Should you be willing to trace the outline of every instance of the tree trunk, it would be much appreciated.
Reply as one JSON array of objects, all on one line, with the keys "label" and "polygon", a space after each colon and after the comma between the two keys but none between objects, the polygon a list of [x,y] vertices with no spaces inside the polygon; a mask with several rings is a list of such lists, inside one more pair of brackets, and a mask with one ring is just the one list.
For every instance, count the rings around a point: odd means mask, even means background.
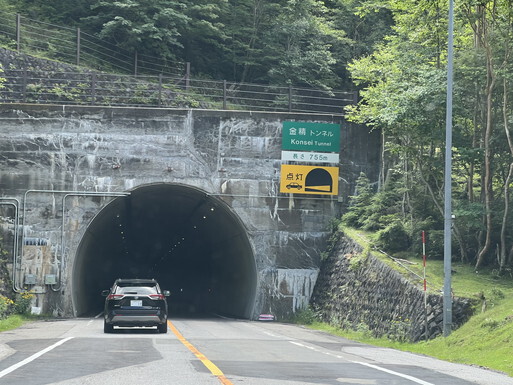
[{"label": "tree trunk", "polygon": [[[463,237],[456,223],[453,223],[452,229],[451,231],[454,235],[458,243],[460,252],[461,261],[464,262],[468,261],[468,258]],[[424,177],[423,173],[422,168],[419,163],[418,167],[419,169],[419,176],[424,185],[427,189],[432,200],[443,218],[444,210],[441,204],[437,198],[434,191],[430,185]]]},{"label": "tree trunk", "polygon": [[[506,242],[506,235],[507,223],[509,212],[510,182],[513,176],[513,160],[510,164],[509,170],[504,187],[504,210],[501,229],[501,241],[499,263],[500,272],[502,272],[506,265],[509,257]],[[507,80],[505,77],[503,80],[503,123],[511,155],[513,159],[513,141],[510,134],[509,129],[507,112],[508,104],[508,97]],[[504,62],[505,65],[508,60],[508,51],[506,48],[506,56]]]},{"label": "tree trunk", "polygon": [[[485,238],[485,244],[479,252],[476,261],[475,268],[478,269],[482,263],[491,246],[492,222],[492,216],[491,205],[493,193],[492,184],[492,170],[491,166],[492,160],[492,149],[490,143],[493,130],[493,124],[492,117],[493,113],[492,106],[493,93],[495,84],[495,75],[493,65],[493,61],[491,49],[489,42],[485,42],[487,79],[486,96],[486,126],[484,140],[485,157],[484,158],[484,183],[485,225],[486,229]],[[483,38],[486,39],[486,32]]]},{"label": "tree trunk", "polygon": [[499,264],[499,268],[501,272],[506,265],[508,257],[508,253],[506,249],[506,233],[507,223],[509,208],[509,185],[511,180],[513,176],[513,161],[510,165],[504,188],[504,211],[502,221],[500,238],[501,240],[500,247]]}]

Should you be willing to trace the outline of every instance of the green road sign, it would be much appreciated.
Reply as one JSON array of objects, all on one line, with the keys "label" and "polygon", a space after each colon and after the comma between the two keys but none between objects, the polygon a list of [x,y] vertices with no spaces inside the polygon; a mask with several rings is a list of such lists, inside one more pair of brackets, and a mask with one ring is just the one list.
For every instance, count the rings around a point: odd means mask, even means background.
[{"label": "green road sign", "polygon": [[282,138],[282,150],[288,150],[311,151],[318,152],[340,152],[340,125],[328,123],[304,122],[283,121]]}]

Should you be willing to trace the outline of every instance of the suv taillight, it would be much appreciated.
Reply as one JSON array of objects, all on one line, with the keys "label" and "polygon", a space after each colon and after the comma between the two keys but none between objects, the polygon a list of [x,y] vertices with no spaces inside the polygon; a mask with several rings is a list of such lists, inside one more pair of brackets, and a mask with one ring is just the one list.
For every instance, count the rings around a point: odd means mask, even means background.
[{"label": "suv taillight", "polygon": [[165,298],[166,297],[162,294],[150,294],[149,297],[154,300],[164,300]]},{"label": "suv taillight", "polygon": [[125,295],[117,294],[111,294],[107,296],[107,300],[118,300],[123,298],[124,296]]}]

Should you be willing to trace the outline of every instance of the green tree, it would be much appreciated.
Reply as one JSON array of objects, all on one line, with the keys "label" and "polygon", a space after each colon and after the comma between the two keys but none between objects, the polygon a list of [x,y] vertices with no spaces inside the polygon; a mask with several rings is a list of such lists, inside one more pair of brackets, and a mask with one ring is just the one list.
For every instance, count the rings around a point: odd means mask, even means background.
[{"label": "green tree", "polygon": [[391,12],[374,0],[274,0],[180,0],[151,2],[147,0],[119,0],[115,2],[78,0],[43,2],[39,0],[4,0],[13,10],[29,17],[58,24],[75,25],[85,32],[99,37],[119,48],[119,56],[126,60],[126,50],[167,60],[178,60],[191,62],[193,72],[206,77],[244,82],[269,83],[283,85],[308,85],[325,88],[351,87],[346,68],[349,61],[373,50],[376,42],[382,39],[392,23]]},{"label": "green tree", "polygon": [[[511,137],[509,123],[513,107],[509,101],[509,84],[511,80],[511,39],[513,35],[512,22],[512,1],[484,1],[477,5],[469,3],[464,10],[469,22],[473,27],[475,39],[475,50],[485,70],[485,74],[481,93],[484,101],[481,106],[481,124],[483,136],[482,144],[484,156],[482,177],[485,211],[484,216],[485,220],[484,241],[477,258],[476,268],[491,258],[496,251],[493,246],[497,243],[496,235],[500,227],[499,265],[502,270],[507,263],[511,263],[511,233],[507,230],[511,227],[510,212],[510,187],[513,171],[513,143]],[[497,222],[501,215],[502,210],[502,222],[499,227]],[[499,202],[499,198],[504,202],[502,206]]]},{"label": "green tree", "polygon": [[180,31],[184,30],[190,19],[185,13],[185,4],[179,1],[157,0],[120,0],[111,2],[105,1],[97,1],[91,8],[94,13],[82,20],[82,25],[87,26],[88,30],[96,32],[99,37],[108,41],[125,50],[156,56],[168,59],[177,59],[177,51],[183,47],[179,39]]},{"label": "green tree", "polygon": [[347,56],[340,62],[334,57],[334,52],[348,52],[350,48],[342,49],[353,43],[346,36],[346,31],[335,26],[336,16],[332,7],[338,7],[337,2],[326,2],[315,0],[286,0],[272,1],[252,0],[236,1],[230,0],[228,6],[230,12],[221,17],[221,21],[226,27],[225,31],[227,36],[226,43],[225,68],[230,71],[228,78],[242,82],[255,82],[285,85],[313,85],[319,87],[333,87],[343,84],[336,70],[346,64]]},{"label": "green tree", "polygon": [[348,88],[354,87],[347,67],[350,62],[372,53],[378,44],[382,43],[384,37],[391,33],[391,28],[394,23],[393,17],[387,3],[380,0],[333,0],[331,1],[324,1],[328,9],[326,16],[332,24],[332,28],[339,31],[344,31],[344,40],[341,40],[339,45],[337,42],[332,43],[331,51],[336,63],[334,66],[334,71],[340,79],[341,87]]},{"label": "green tree", "polygon": [[[453,230],[463,260],[471,260],[477,269],[483,265],[496,263],[501,267],[511,266],[513,246],[510,185],[513,177],[513,140],[509,129],[513,108],[509,92],[512,77],[511,52],[513,9],[511,0],[467,1],[457,2],[455,30],[456,36],[453,142],[453,206],[457,214]],[[439,225],[443,210],[443,190],[445,105],[446,27],[447,1],[430,1],[388,0],[387,5],[395,20],[394,33],[387,37],[375,52],[354,62],[349,68],[356,83],[362,87],[360,104],[348,110],[348,117],[355,121],[369,124],[382,130],[386,149],[384,161],[388,169],[401,165],[405,172],[403,201],[407,203],[400,213],[414,223],[423,223],[430,218],[434,230]],[[420,204],[428,198],[432,201],[430,207]]]},{"label": "green tree", "polygon": [[[443,210],[443,158],[445,115],[445,68],[443,64],[444,38],[444,29],[446,25],[446,14],[442,12],[445,2],[437,1],[400,1],[390,0],[387,5],[393,14],[396,24],[393,28],[394,33],[388,36],[382,44],[370,55],[353,62],[349,67],[354,80],[358,86],[362,87],[361,94],[362,99],[359,105],[348,110],[348,119],[370,125],[382,130],[384,138],[385,154],[383,161],[387,166],[384,172],[388,169],[400,169],[403,176],[401,184],[395,184],[401,193],[401,204],[395,208],[409,229],[415,229],[418,223],[426,223],[427,218],[434,228],[438,227],[442,220]],[[456,223],[455,231],[459,245],[463,244]]]},{"label": "green tree", "polygon": [[[17,12],[36,20],[47,21],[58,24],[73,25],[78,24],[81,18],[87,16],[90,11],[90,6],[91,2],[87,0],[55,0],[51,1],[33,0],[10,0],[9,3],[15,8]],[[1,9],[5,9],[3,5]]]},{"label": "green tree", "polygon": [[359,228],[363,227],[365,221],[369,214],[368,209],[370,205],[372,197],[374,194],[369,178],[362,172],[356,182],[355,195],[350,197],[349,203],[348,212],[343,215],[342,222],[349,226]]},{"label": "green tree", "polygon": [[345,39],[345,31],[334,29],[330,20],[326,17],[328,10],[321,1],[313,0],[304,0],[302,1],[287,1],[281,10],[280,16],[276,17],[274,26],[265,37],[268,42],[269,52],[268,56],[276,58],[270,63],[271,67],[268,72],[272,84],[290,84],[320,87],[333,87],[339,82],[333,68],[336,62],[331,51],[334,44],[350,44],[349,39]]},{"label": "green tree", "polygon": [[184,46],[183,60],[190,62],[194,71],[201,74],[218,79],[223,77],[223,72],[225,69],[225,59],[226,51],[225,44],[228,38],[225,31],[226,27],[223,20],[223,16],[230,11],[228,8],[228,0],[193,0],[187,1],[184,11],[189,20],[184,30],[180,32],[179,42]]},{"label": "green tree", "polygon": [[274,23],[286,1],[280,0],[274,2],[259,0],[229,0],[228,9],[231,11],[224,14],[222,21],[226,26],[226,54],[224,59],[226,78],[241,82],[266,82],[268,69],[272,66],[271,61],[276,60],[268,55],[266,32],[273,29]]}]

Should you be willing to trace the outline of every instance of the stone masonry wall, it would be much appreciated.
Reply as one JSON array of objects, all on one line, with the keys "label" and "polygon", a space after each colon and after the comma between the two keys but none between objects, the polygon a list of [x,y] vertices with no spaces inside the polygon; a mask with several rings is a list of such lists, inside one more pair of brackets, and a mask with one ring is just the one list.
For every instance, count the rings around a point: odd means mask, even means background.
[{"label": "stone masonry wall", "polygon": [[[323,262],[313,294],[311,304],[325,322],[342,327],[356,329],[363,327],[369,329],[375,337],[388,336],[393,338],[417,341],[425,338],[424,292],[413,284],[392,268],[371,255],[363,255],[362,247],[340,233],[340,238],[327,259]],[[427,302],[428,338],[433,338],[442,333],[443,325],[443,296],[428,294]],[[453,328],[462,325],[472,313],[470,299],[453,298]]]}]

